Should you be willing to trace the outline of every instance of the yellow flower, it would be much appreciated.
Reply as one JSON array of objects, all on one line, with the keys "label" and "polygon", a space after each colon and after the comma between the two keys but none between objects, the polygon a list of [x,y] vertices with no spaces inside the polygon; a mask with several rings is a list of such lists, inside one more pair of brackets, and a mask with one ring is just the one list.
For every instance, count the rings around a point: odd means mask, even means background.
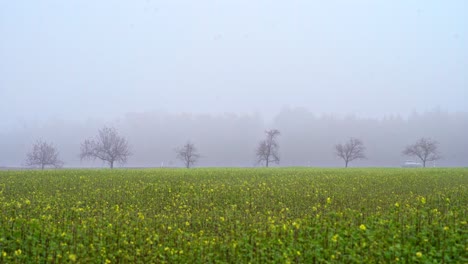
[{"label": "yellow flower", "polygon": [[70,254],[69,257],[70,260],[74,262],[76,261],[77,257],[75,254]]},{"label": "yellow flower", "polygon": [[139,219],[144,220],[145,218],[144,214],[140,212],[138,212],[138,214],[137,214]]},{"label": "yellow flower", "polygon": [[419,259],[420,258],[422,257],[422,253],[421,252],[417,252],[416,255]]},{"label": "yellow flower", "polygon": [[395,205],[395,207],[399,207],[400,206],[398,202],[396,202]]},{"label": "yellow flower", "polygon": [[365,231],[367,229],[365,225],[363,224],[362,224],[358,227],[362,230]]},{"label": "yellow flower", "polygon": [[19,256],[20,255],[22,254],[22,250],[20,249],[19,249],[15,251],[15,255]]},{"label": "yellow flower", "polygon": [[420,200],[422,204],[426,204],[426,198],[425,197],[421,197],[421,199]]},{"label": "yellow flower", "polygon": [[337,242],[339,236],[340,235],[336,234],[332,237],[332,241],[334,242]]},{"label": "yellow flower", "polygon": [[301,228],[300,227],[300,223],[293,222],[292,225],[297,229]]},{"label": "yellow flower", "polygon": [[447,227],[446,225],[443,229],[444,231],[448,231],[449,229],[448,225]]},{"label": "yellow flower", "polygon": [[4,251],[2,251],[2,256],[5,257],[7,256],[7,253]]}]

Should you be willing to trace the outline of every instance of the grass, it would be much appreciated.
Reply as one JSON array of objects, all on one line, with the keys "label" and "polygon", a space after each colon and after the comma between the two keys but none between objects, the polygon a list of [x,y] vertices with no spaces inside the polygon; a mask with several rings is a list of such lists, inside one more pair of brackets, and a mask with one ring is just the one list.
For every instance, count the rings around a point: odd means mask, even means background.
[{"label": "grass", "polygon": [[90,170],[0,171],[0,262],[9,263],[211,263],[284,263],[359,262],[468,263],[468,248],[467,208],[468,202],[468,168],[436,169],[323,169],[295,168],[255,169],[211,168],[206,169]]}]

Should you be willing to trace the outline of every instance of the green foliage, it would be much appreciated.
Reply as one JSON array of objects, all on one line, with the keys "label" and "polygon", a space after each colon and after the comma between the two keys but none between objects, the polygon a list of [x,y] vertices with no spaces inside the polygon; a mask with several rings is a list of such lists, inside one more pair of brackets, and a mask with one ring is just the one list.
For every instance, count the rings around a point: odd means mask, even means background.
[{"label": "green foliage", "polygon": [[21,171],[0,171],[0,263],[205,263],[280,263],[359,262],[382,263],[396,262],[437,263],[468,263],[467,205],[468,201],[468,169],[328,169],[282,168],[278,169],[213,169],[95,170]]}]

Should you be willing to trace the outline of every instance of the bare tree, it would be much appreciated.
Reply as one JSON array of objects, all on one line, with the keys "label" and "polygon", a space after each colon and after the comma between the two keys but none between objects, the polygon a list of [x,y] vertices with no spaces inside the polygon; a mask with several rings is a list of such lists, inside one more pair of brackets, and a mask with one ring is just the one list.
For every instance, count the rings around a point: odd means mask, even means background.
[{"label": "bare tree", "polygon": [[364,151],[365,153],[365,148],[363,142],[359,139],[354,138],[350,138],[344,145],[342,144],[337,144],[335,147],[335,154],[339,157],[344,160],[345,164],[346,169],[347,168],[349,163],[350,162],[357,159],[365,159],[366,157]]},{"label": "bare tree", "polygon": [[403,155],[410,156],[415,156],[419,158],[423,164],[423,167],[426,167],[426,162],[434,161],[440,159],[441,157],[438,150],[438,142],[429,138],[420,138],[415,144],[409,145],[402,151]]},{"label": "bare tree", "polygon": [[280,131],[276,129],[265,130],[266,138],[260,142],[258,146],[256,151],[257,163],[264,163],[267,168],[271,162],[279,163],[280,159],[279,154],[279,145],[276,138],[280,135]]},{"label": "bare tree", "polygon": [[114,167],[114,163],[118,162],[122,164],[126,163],[127,159],[131,154],[129,147],[128,141],[124,138],[120,136],[117,132],[115,128],[104,127],[103,129],[99,130],[98,136],[94,139],[88,139],[83,142],[81,146],[81,152],[80,156],[81,160],[86,159],[99,159],[108,163],[111,169]]},{"label": "bare tree", "polygon": [[200,155],[197,150],[194,144],[190,142],[187,142],[184,146],[175,150],[177,155],[177,158],[184,162],[184,164],[186,168],[190,168],[192,166],[197,162],[200,157]]},{"label": "bare tree", "polygon": [[56,149],[52,144],[42,140],[37,140],[32,149],[27,155],[25,163],[28,166],[40,166],[42,170],[47,166],[52,166],[56,168],[59,168],[63,166],[63,162],[58,158],[59,153]]}]

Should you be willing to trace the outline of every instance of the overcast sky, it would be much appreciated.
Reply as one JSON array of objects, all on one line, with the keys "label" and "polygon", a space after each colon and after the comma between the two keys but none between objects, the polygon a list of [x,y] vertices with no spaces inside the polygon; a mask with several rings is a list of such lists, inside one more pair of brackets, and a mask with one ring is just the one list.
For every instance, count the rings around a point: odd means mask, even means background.
[{"label": "overcast sky", "polygon": [[464,0],[439,1],[421,0],[377,1],[324,1],[220,0],[214,1],[99,0],[29,0],[0,0],[0,116],[3,126],[54,118],[85,120],[90,117],[114,118],[129,112],[157,111],[222,113],[227,112],[256,112],[268,117],[272,111],[275,115],[283,106],[304,107],[314,112],[377,116],[386,114],[428,110],[437,107],[450,111],[468,111],[468,2]]}]

